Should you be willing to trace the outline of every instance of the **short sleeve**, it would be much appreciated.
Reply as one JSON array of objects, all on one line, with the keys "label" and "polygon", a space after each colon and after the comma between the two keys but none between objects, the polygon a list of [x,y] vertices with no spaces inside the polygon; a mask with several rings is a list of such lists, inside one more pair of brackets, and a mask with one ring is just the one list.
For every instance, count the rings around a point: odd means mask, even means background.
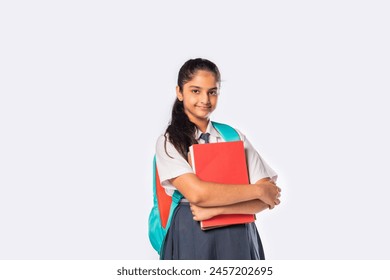
[{"label": "short sleeve", "polygon": [[255,183],[259,180],[263,178],[269,177],[276,182],[277,178],[277,174],[267,163],[260,155],[255,149],[247,138],[241,132],[237,130],[240,136],[243,141],[247,160],[248,170],[251,185]]},{"label": "short sleeve", "polygon": [[171,184],[169,180],[177,177],[184,174],[189,173],[194,173],[192,168],[184,158],[180,154],[172,144],[167,140],[165,145],[165,136],[161,135],[158,139],[156,145],[156,162],[161,184],[166,190],[167,194],[172,195],[176,188]]}]

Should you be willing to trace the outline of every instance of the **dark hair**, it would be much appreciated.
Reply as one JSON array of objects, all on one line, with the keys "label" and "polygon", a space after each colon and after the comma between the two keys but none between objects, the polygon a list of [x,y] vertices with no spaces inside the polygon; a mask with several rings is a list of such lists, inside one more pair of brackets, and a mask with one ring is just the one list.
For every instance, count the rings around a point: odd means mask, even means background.
[{"label": "dark hair", "polygon": [[[198,143],[194,136],[196,129],[195,124],[190,121],[184,111],[183,102],[176,99],[173,105],[172,112],[171,121],[165,132],[166,142],[168,137],[170,141],[183,157],[187,160],[187,154],[191,145]],[[217,82],[220,83],[220,73],[217,66],[212,62],[206,59],[198,58],[194,59],[191,59],[185,62],[179,71],[177,85],[182,93],[184,84],[192,80],[197,72],[197,71],[202,70],[208,71],[214,74]]]}]

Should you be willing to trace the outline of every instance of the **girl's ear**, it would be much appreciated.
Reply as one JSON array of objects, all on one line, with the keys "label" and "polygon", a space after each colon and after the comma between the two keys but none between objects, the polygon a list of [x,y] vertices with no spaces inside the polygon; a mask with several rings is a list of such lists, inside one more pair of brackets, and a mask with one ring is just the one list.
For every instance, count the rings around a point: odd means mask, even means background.
[{"label": "girl's ear", "polygon": [[183,101],[183,95],[181,91],[180,92],[180,87],[178,86],[176,86],[176,94],[179,101]]}]

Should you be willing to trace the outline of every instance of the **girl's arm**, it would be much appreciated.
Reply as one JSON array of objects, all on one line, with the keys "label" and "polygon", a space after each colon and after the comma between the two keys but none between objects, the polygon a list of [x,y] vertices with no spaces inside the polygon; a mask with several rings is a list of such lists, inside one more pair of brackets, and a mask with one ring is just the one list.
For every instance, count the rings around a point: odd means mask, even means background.
[{"label": "girl's arm", "polygon": [[254,184],[240,185],[221,184],[202,181],[194,173],[187,173],[170,180],[172,184],[183,194],[190,203],[203,207],[208,207],[229,205],[252,200],[261,200],[271,208],[280,203],[279,196],[280,188],[276,186],[276,184],[269,180],[260,180]]},{"label": "girl's arm", "polygon": [[269,208],[269,205],[257,199],[253,200],[247,201],[225,206],[207,207],[201,207],[191,203],[191,209],[193,216],[194,220],[199,221],[205,220],[221,214],[255,214]]},{"label": "girl's arm", "polygon": [[[211,207],[202,207],[191,203],[191,210],[195,221],[200,221],[205,220],[221,214],[255,214],[260,212],[271,207],[269,205],[260,200],[256,199],[256,200],[247,201],[234,204],[230,205]],[[258,183],[270,181],[270,178],[263,178],[256,183]]]}]

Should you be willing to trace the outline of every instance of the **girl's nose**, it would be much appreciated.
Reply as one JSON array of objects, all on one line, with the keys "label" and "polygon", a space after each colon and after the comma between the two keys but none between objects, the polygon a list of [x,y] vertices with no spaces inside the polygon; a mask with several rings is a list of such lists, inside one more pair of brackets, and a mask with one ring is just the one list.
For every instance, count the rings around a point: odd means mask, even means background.
[{"label": "girl's nose", "polygon": [[204,93],[202,93],[201,96],[201,102],[205,104],[209,104],[210,100],[210,97],[208,93],[206,92]]}]

